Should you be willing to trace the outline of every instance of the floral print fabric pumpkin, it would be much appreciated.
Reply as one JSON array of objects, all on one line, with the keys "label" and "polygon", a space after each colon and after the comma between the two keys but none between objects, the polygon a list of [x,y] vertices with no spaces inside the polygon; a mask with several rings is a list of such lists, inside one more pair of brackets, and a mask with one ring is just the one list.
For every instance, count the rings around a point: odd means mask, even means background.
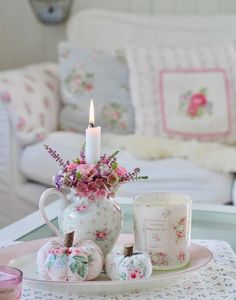
[{"label": "floral print fabric pumpkin", "polygon": [[80,241],[72,246],[73,243],[72,234],[66,234],[65,243],[63,244],[56,240],[49,241],[39,249],[37,256],[37,266],[39,275],[43,278],[47,279],[51,279],[57,281],[77,281],[90,280],[94,279],[99,276],[102,270],[103,264],[103,255],[101,249],[93,242],[89,240],[84,241]]},{"label": "floral print fabric pumpkin", "polygon": [[127,244],[124,249],[124,253],[118,252],[112,252],[107,255],[105,263],[105,269],[108,276],[111,280],[125,280],[140,279],[150,277],[152,273],[152,264],[150,258],[148,254],[144,252],[133,252],[133,244]]}]

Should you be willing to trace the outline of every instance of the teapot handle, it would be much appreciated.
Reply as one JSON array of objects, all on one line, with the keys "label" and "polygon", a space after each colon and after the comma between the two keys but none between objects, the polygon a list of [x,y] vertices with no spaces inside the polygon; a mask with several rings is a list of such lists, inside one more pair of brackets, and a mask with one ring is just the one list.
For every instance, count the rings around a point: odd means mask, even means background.
[{"label": "teapot handle", "polygon": [[56,228],[48,218],[45,211],[45,204],[49,196],[55,194],[65,203],[69,202],[68,201],[64,194],[55,188],[50,188],[43,192],[43,193],[40,198],[39,203],[39,210],[46,223],[51,230],[59,237],[62,237],[62,235],[60,231]]}]

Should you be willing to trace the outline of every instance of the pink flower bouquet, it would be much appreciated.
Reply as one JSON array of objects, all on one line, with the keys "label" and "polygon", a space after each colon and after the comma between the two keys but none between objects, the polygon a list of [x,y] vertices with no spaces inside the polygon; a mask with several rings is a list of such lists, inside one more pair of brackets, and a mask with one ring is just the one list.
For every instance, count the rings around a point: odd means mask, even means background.
[{"label": "pink flower bouquet", "polygon": [[92,165],[87,164],[85,159],[84,150],[81,151],[79,158],[71,162],[64,162],[58,153],[48,146],[44,146],[49,153],[59,164],[62,168],[54,177],[54,181],[55,185],[58,189],[63,188],[74,188],[78,197],[85,197],[90,200],[94,200],[100,198],[109,198],[114,197],[117,190],[121,184],[132,181],[146,179],[149,177],[139,175],[141,169],[136,168],[131,172],[129,172],[123,167],[119,165],[116,158],[118,151],[110,155],[102,155],[97,163]]}]

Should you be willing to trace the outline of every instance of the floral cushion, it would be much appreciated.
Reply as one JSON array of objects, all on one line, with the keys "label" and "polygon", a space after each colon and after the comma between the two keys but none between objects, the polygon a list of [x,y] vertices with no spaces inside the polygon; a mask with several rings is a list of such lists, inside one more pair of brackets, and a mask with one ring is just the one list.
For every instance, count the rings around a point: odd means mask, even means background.
[{"label": "floral cushion", "polygon": [[236,53],[233,43],[221,46],[205,46],[194,48],[175,47],[148,49],[140,48],[128,48],[126,51],[128,63],[130,70],[130,79],[132,99],[134,105],[136,118],[136,132],[140,134],[157,134],[170,137],[191,138],[199,140],[204,140],[226,142],[236,142],[236,97],[235,93],[236,83]]},{"label": "floral cushion", "polygon": [[75,131],[84,132],[85,128],[88,124],[88,116],[90,99],[93,98],[95,103],[95,110],[96,124],[102,126],[102,130],[117,133],[128,134],[134,131],[133,125],[134,121],[133,111],[130,98],[128,84],[128,69],[124,57],[121,52],[116,52],[114,55],[99,51],[82,48],[73,48],[67,41],[59,44],[60,73],[61,77],[63,100],[65,105],[60,114],[60,128]]},{"label": "floral cushion", "polygon": [[29,144],[43,139],[48,132],[54,131],[57,127],[58,123],[58,113],[60,105],[58,70],[56,65],[49,63],[43,63],[45,64],[34,65],[21,69],[4,72],[0,73],[0,104],[8,106],[11,119],[13,126],[19,141],[23,145]]}]

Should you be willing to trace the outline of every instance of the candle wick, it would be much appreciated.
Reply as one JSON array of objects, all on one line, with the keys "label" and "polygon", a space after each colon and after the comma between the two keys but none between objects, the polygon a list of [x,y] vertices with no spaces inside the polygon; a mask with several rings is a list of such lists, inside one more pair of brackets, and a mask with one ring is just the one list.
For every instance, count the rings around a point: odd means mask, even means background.
[{"label": "candle wick", "polygon": [[94,128],[94,124],[93,123],[89,123],[89,127],[92,128]]}]

